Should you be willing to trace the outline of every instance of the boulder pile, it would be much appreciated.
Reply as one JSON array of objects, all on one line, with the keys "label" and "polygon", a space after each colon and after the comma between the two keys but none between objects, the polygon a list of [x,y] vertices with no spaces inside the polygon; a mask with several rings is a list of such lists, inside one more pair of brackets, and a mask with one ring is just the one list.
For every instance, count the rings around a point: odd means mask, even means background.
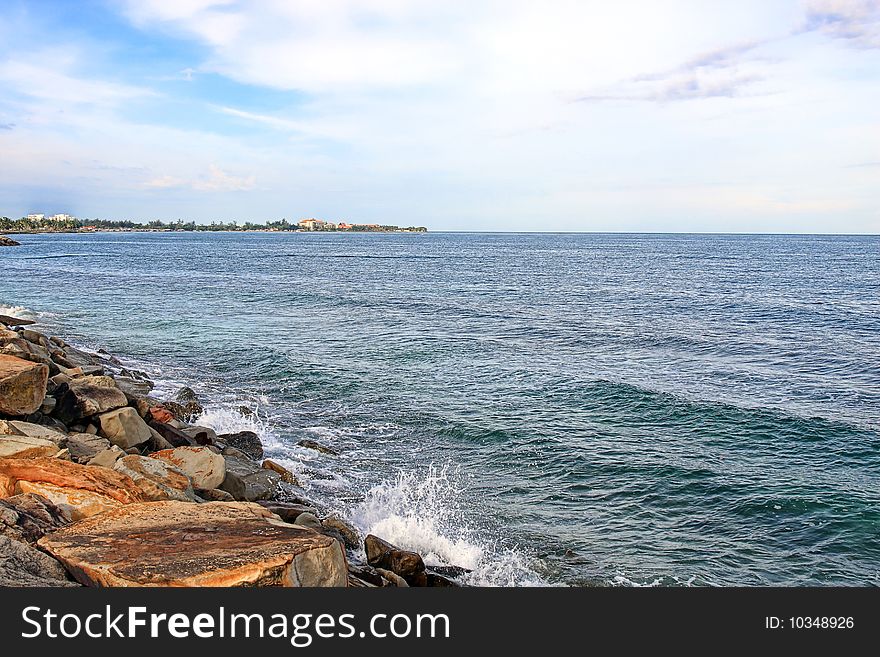
[{"label": "boulder pile", "polygon": [[[30,328],[32,321],[0,316],[0,586],[456,586],[451,579],[426,567],[418,554],[400,549],[374,536],[363,537],[339,515],[321,515],[320,506],[308,500],[296,477],[278,462],[265,458],[259,436],[251,431],[217,435],[211,428],[198,425],[203,408],[196,392],[187,387],[165,401],[150,396],[155,386],[146,374],[124,368],[118,359],[104,352],[90,353]],[[334,455],[330,449],[309,441],[301,446]]]}]

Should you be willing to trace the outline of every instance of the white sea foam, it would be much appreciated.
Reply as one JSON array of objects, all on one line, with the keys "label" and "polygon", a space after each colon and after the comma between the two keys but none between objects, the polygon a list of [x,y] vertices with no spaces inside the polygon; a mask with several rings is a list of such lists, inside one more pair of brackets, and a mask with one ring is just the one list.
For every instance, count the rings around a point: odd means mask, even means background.
[{"label": "white sea foam", "polygon": [[384,482],[367,491],[363,502],[349,513],[350,520],[363,532],[377,535],[401,548],[420,553],[428,565],[457,565],[473,571],[462,579],[469,584],[484,586],[545,585],[529,566],[528,559],[522,554],[509,548],[501,548],[492,542],[481,538],[466,526],[459,511],[463,491],[457,489],[450,477],[447,468],[431,467],[421,475],[411,472],[399,472],[394,480]]}]

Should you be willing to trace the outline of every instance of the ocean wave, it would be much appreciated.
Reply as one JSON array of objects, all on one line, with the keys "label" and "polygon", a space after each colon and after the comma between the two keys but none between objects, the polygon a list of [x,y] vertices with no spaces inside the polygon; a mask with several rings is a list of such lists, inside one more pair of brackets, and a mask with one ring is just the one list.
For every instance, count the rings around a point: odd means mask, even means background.
[{"label": "ocean wave", "polygon": [[428,565],[457,565],[472,571],[462,579],[470,584],[481,586],[514,586],[547,585],[531,567],[526,556],[510,548],[503,548],[487,540],[483,540],[467,525],[460,508],[465,491],[458,489],[450,476],[448,466],[438,468],[432,465],[422,474],[400,471],[394,479],[384,481],[367,492],[364,501],[350,511],[350,520],[364,533],[372,533],[402,548],[420,553]]}]

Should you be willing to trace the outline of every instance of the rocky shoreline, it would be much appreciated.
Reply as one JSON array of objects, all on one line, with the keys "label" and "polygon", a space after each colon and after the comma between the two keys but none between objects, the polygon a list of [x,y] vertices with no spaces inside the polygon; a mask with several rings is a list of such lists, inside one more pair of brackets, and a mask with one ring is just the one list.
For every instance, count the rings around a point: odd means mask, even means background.
[{"label": "rocky shoreline", "polygon": [[[0,586],[341,586],[356,587],[461,586],[454,580],[468,571],[457,567],[427,567],[419,554],[401,549],[374,535],[363,536],[338,515],[321,513],[321,505],[310,500],[292,472],[265,456],[258,434],[248,431],[221,435],[197,422],[203,408],[192,388],[182,388],[170,400],[151,397],[154,385],[145,373],[125,368],[117,358],[103,351],[90,353],[30,328],[34,321],[0,315]],[[306,440],[300,446],[321,451],[328,448]]]}]

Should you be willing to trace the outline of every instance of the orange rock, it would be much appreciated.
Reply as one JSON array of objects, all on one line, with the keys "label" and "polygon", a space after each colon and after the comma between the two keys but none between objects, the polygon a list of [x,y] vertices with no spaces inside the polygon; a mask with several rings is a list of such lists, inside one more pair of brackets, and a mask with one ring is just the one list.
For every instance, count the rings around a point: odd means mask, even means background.
[{"label": "orange rock", "polygon": [[91,586],[160,586],[171,587],[282,586],[346,586],[348,581],[347,563],[339,541],[311,530],[286,524],[256,504],[232,502],[211,502],[198,504],[176,501],[166,501],[120,507],[60,529],[40,539],[38,545],[61,561],[78,582]]},{"label": "orange rock", "polygon": [[172,415],[168,410],[161,406],[149,407],[149,414],[153,421],[161,423],[167,423],[176,418]]},{"label": "orange rock", "polygon": [[105,468],[82,465],[54,458],[34,458],[30,459],[0,459],[0,498],[23,493],[34,493],[44,496],[61,509],[74,521],[121,506],[145,500],[144,494],[131,478],[124,474]]}]

